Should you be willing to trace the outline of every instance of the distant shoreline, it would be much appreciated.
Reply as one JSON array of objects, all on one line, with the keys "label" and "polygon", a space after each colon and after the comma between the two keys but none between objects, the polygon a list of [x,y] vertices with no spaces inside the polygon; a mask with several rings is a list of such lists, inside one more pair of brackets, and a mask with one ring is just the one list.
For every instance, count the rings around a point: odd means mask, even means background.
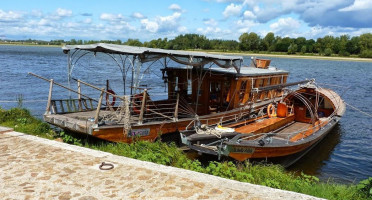
[{"label": "distant shoreline", "polygon": [[272,54],[258,53],[240,52],[228,53],[228,52],[208,51],[200,51],[203,52],[211,53],[215,54],[234,55],[250,56],[261,57],[275,57],[299,59],[305,59],[324,60],[343,61],[365,62],[372,62],[372,59],[368,58],[348,57],[338,57],[324,56],[304,55],[288,55]]},{"label": "distant shoreline", "polygon": [[[274,54],[260,53],[240,52],[222,52],[218,51],[200,50],[186,50],[189,51],[196,51],[209,53],[214,54],[235,55],[249,56],[262,57],[272,57],[300,59],[305,59],[324,60],[343,61],[364,62],[372,62],[372,59],[368,58],[348,57],[317,56],[313,55],[298,55],[294,54],[290,55],[284,54],[278,54],[272,53]],[[64,45],[44,45],[34,44],[4,43],[0,43],[0,45],[17,46],[32,46],[39,47],[61,47]]]}]

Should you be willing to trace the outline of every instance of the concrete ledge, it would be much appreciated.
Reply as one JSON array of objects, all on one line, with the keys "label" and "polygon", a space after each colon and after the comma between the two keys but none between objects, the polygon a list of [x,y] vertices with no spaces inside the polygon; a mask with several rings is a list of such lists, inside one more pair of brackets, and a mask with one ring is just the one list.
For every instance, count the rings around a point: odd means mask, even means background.
[{"label": "concrete ledge", "polygon": [[2,127],[0,125],[0,134],[7,133],[7,132],[11,132],[14,130],[12,128]]},{"label": "concrete ledge", "polygon": [[[0,174],[0,199],[12,198],[51,199],[126,199],[130,198],[139,199],[257,199],[319,199],[314,197],[289,191],[285,191],[257,185],[235,181],[214,176],[177,168],[165,166],[115,155],[108,153],[80,147],[37,137],[16,132],[8,132],[0,135],[0,171],[5,172]],[[114,164],[114,169],[105,171],[97,167],[103,162]]]}]

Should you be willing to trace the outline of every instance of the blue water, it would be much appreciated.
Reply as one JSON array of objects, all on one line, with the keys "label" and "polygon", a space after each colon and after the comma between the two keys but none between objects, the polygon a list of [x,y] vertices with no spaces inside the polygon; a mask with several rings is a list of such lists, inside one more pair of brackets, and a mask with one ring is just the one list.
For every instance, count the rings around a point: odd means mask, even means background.
[{"label": "blue water", "polygon": [[[372,176],[372,119],[347,106],[347,111],[337,127],[315,148],[290,169],[294,171],[303,171],[308,174],[316,175],[323,180],[331,179],[338,182],[356,182]],[[5,109],[17,106],[16,99],[18,95],[23,94],[23,106],[31,110],[34,115],[40,117],[45,110],[49,87],[49,83],[26,74],[30,71],[63,84],[67,84],[67,56],[63,54],[60,48],[50,47],[16,46],[0,46],[0,106]],[[290,72],[289,82],[313,78],[324,87],[332,88],[340,94],[346,102],[368,113],[372,114],[372,62],[359,62],[299,59],[280,58],[272,57],[272,65]],[[98,56],[88,55],[75,65],[72,76],[104,88],[108,78],[111,86],[115,92],[122,94],[122,76],[118,67],[109,56]],[[154,64],[155,68],[143,77],[142,85],[146,83],[148,87],[163,85],[160,71],[155,70],[158,64]],[[53,99],[61,98],[71,94],[55,85],[53,92]],[[99,93],[83,85],[82,92],[94,97],[98,97]],[[149,90],[155,94],[165,95],[164,88]],[[76,89],[76,83],[72,81],[72,87]],[[246,64],[250,63],[246,57]],[[76,93],[71,95],[76,98]]]}]

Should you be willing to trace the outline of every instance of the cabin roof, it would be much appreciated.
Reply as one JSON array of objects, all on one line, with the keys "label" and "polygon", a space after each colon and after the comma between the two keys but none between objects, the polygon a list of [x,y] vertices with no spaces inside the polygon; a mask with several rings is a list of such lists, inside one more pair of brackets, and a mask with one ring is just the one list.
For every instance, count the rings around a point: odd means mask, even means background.
[{"label": "cabin roof", "polygon": [[[239,76],[239,77],[244,76],[256,76],[275,75],[287,74],[290,72],[272,67],[270,67],[266,69],[258,68],[249,66],[245,66],[240,68],[240,73],[237,73],[234,69],[230,68],[223,68],[213,67],[209,69],[208,68],[204,68],[205,70],[209,70],[212,72],[220,74],[227,74]],[[187,69],[187,67],[183,66],[179,66],[181,67],[168,67],[168,69]]]}]

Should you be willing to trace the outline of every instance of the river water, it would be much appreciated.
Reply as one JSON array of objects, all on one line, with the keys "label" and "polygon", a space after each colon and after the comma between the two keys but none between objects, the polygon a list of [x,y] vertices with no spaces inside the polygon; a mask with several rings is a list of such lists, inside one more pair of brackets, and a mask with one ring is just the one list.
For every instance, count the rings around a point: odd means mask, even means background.
[{"label": "river water", "polygon": [[[337,182],[347,183],[356,182],[372,176],[372,119],[347,106],[347,111],[335,129],[316,147],[289,169],[295,171],[303,171],[307,174],[315,175],[322,180],[332,179]],[[17,106],[16,98],[23,98],[23,106],[27,108],[36,116],[41,117],[45,109],[49,87],[49,83],[26,74],[30,71],[63,84],[67,84],[67,56],[63,54],[61,48],[51,47],[19,46],[12,46],[0,45],[0,106],[6,109]],[[272,57],[271,65],[290,72],[289,82],[300,81],[306,79],[314,78],[323,87],[331,88],[342,95],[345,102],[367,113],[372,113],[372,62],[332,61],[326,60],[282,58]],[[122,89],[122,76],[116,63],[110,58],[97,55],[79,61],[75,67],[72,76],[96,85],[100,87],[105,87],[105,80],[109,79],[111,87],[119,94],[123,94]],[[143,82],[149,87],[163,85],[160,72],[154,68],[146,71],[153,76],[144,76]],[[71,94],[58,87],[54,87],[53,98],[61,98]],[[99,93],[86,87],[82,87],[82,92],[98,98]],[[161,96],[165,94],[164,88],[151,91]],[[248,56],[244,63],[249,64]]]}]

